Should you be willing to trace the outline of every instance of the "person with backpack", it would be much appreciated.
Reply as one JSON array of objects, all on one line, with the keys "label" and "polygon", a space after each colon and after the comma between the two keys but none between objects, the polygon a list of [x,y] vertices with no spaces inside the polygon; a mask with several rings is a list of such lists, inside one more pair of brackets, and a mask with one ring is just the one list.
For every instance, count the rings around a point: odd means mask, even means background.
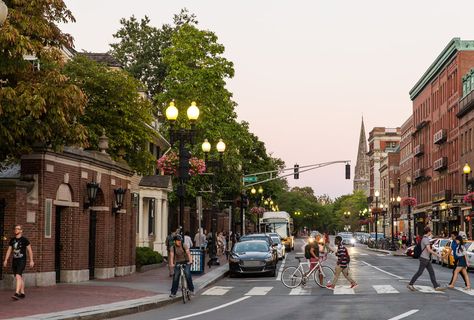
[{"label": "person with backpack", "polygon": [[454,268],[453,277],[448,287],[453,288],[456,281],[460,272],[463,277],[466,285],[465,290],[469,291],[471,289],[469,275],[468,277],[467,270],[468,266],[467,251],[464,245],[462,237],[458,235],[453,242],[456,242],[457,246],[455,251],[453,251],[453,255],[456,260],[457,258],[457,263]]},{"label": "person with backpack", "polygon": [[414,258],[419,258],[419,268],[412,278],[407,286],[408,289],[412,291],[416,291],[414,284],[416,281],[423,273],[425,268],[428,270],[430,277],[433,286],[436,291],[443,291],[447,289],[439,285],[436,279],[433,267],[431,263],[431,254],[438,255],[441,259],[441,255],[432,250],[430,243],[430,239],[432,234],[431,228],[427,225],[424,229],[424,236],[415,247],[414,252]]},{"label": "person with backpack", "polygon": [[336,236],[335,240],[335,244],[337,247],[336,255],[338,259],[337,264],[335,270],[335,274],[332,283],[327,286],[328,289],[334,290],[339,277],[342,272],[343,276],[351,283],[350,288],[354,288],[359,285],[351,278],[349,274],[349,270],[350,256],[346,247],[342,243],[342,236]]},{"label": "person with backpack", "polygon": [[169,265],[170,269],[174,269],[171,292],[169,296],[171,298],[175,298],[178,289],[180,277],[180,271],[179,266],[184,264],[184,272],[189,290],[190,290],[191,295],[194,295],[194,287],[191,275],[190,268],[192,261],[192,257],[189,249],[186,244],[183,244],[183,239],[181,235],[177,234],[174,238],[174,245],[170,248]]},{"label": "person with backpack", "polygon": [[304,248],[305,256],[306,259],[310,260],[310,269],[308,272],[309,274],[309,271],[313,270],[316,265],[318,260],[319,260],[319,246],[317,242],[308,240],[308,242]]},{"label": "person with backpack", "polygon": [[[456,251],[458,246],[458,241],[457,243],[456,239],[459,235],[458,231],[452,231],[451,233],[451,237],[452,241],[451,244],[451,248],[450,248],[454,258],[454,263],[451,281],[449,283],[448,287],[449,287],[454,284],[453,280],[459,261],[459,260],[456,255]],[[466,287],[468,287],[468,282],[466,281],[466,277],[462,271],[461,275],[464,281]]]}]

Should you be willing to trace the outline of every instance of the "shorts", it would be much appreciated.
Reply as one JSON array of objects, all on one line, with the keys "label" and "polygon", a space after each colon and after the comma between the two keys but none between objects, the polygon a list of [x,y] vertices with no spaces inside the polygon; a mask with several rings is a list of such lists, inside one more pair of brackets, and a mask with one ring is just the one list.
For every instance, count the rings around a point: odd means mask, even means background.
[{"label": "shorts", "polygon": [[18,275],[22,276],[23,273],[26,267],[26,259],[13,259],[12,266],[12,271],[14,275]]}]

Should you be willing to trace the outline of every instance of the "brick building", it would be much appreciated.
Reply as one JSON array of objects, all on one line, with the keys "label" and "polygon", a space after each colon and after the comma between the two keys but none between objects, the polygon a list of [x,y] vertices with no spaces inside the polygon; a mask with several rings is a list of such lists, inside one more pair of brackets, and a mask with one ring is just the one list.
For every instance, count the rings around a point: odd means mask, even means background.
[{"label": "brick building", "polygon": [[[405,198],[411,196],[411,181],[412,173],[413,151],[412,135],[414,130],[413,123],[413,118],[411,115],[401,126],[400,156],[400,162],[399,166],[400,170],[399,178],[400,184],[400,197]],[[411,229],[413,225],[408,223],[408,215],[408,210],[407,206],[400,205],[400,217],[398,220],[398,230],[408,235],[409,224]]]},{"label": "brick building", "polygon": [[[66,148],[62,153],[56,153],[48,150],[38,151],[22,157],[20,165],[15,165],[3,172],[0,178],[0,198],[5,205],[0,218],[0,228],[8,237],[13,235],[13,225],[23,224],[24,234],[31,242],[35,257],[35,267],[31,269],[27,268],[25,276],[27,284],[41,286],[52,285],[58,282],[76,282],[85,281],[91,278],[108,278],[129,274],[135,272],[135,232],[136,210],[132,209],[130,188],[133,171],[124,163],[113,161],[106,152],[90,151],[74,148]],[[97,197],[93,203],[89,202],[87,185],[92,182],[98,183]],[[9,287],[13,284],[13,276],[4,274],[11,269],[7,268],[2,271],[2,286]],[[122,207],[117,200],[116,194],[119,189],[125,189]],[[9,243],[4,240],[1,247],[3,256]]]},{"label": "brick building", "polygon": [[418,200],[418,206],[414,209],[415,229],[417,234],[421,234],[424,226],[428,224],[432,227],[435,234],[448,234],[451,230],[460,230],[462,205],[461,175],[459,159],[460,152],[458,139],[459,135],[459,121],[457,116],[459,109],[459,102],[462,92],[462,75],[466,74],[474,64],[474,41],[465,41],[454,37],[448,44],[410,91],[410,97],[413,103],[413,123],[414,127],[413,138],[413,196]]},{"label": "brick building", "polygon": [[400,154],[399,149],[395,149],[393,152],[389,152],[382,160],[380,170],[380,197],[379,201],[383,206],[384,211],[381,217],[379,217],[379,224],[381,227],[383,233],[387,235],[391,235],[391,219],[392,213],[397,214],[395,200],[399,193],[399,172]]}]

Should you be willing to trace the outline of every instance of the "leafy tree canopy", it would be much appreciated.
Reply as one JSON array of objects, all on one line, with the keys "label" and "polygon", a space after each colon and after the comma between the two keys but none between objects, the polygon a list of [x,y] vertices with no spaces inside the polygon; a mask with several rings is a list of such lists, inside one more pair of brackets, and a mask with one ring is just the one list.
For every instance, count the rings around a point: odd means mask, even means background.
[{"label": "leafy tree canopy", "polygon": [[47,146],[58,150],[65,145],[82,145],[86,143],[85,128],[76,120],[83,112],[86,100],[80,89],[69,81],[62,73],[64,57],[59,49],[71,46],[72,38],[57,27],[57,23],[74,22],[74,18],[62,0],[36,0],[32,1],[6,0],[9,11],[7,22],[0,28],[0,161],[17,158],[23,154],[31,151],[34,146]]},{"label": "leafy tree canopy", "polygon": [[65,66],[65,73],[72,82],[81,88],[88,98],[88,102],[84,114],[79,118],[79,122],[86,127],[90,145],[94,150],[98,148],[99,137],[105,132],[109,140],[109,154],[116,159],[124,155],[126,160],[131,167],[141,174],[153,174],[155,166],[155,160],[148,150],[147,143],[152,141],[156,133],[149,125],[153,119],[153,107],[150,101],[140,95],[142,84],[123,70],[113,70],[105,65],[97,63],[82,55],[78,55]]}]

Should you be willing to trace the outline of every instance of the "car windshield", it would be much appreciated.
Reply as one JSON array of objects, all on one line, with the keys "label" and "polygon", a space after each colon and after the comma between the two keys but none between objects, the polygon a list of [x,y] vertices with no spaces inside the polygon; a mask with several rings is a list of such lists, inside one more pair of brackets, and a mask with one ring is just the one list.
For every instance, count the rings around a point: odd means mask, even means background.
[{"label": "car windshield", "polygon": [[234,248],[234,252],[238,253],[251,252],[266,252],[268,251],[268,247],[265,243],[261,242],[253,242],[249,241],[247,242],[241,242],[236,244]]},{"label": "car windshield", "polygon": [[469,242],[465,244],[466,249],[469,251],[474,251],[474,242]]},{"label": "car windshield", "polygon": [[241,241],[245,241],[260,240],[268,242],[268,238],[264,236],[246,236],[241,238]]},{"label": "car windshield", "polygon": [[281,243],[279,238],[275,237],[272,237],[273,242],[276,244],[280,244]]}]

